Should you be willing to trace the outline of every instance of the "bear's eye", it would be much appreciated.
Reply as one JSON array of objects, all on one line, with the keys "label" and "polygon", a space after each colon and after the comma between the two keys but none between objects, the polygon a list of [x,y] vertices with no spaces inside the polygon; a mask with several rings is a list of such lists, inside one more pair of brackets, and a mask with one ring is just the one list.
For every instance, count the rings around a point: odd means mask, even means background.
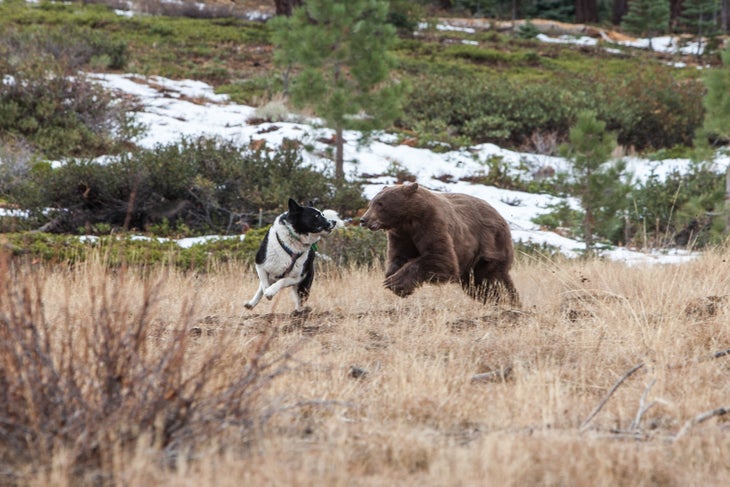
[{"label": "bear's eye", "polygon": [[374,202],[374,206],[377,208],[382,208],[383,204],[383,203],[379,201],[375,201],[377,202]]}]

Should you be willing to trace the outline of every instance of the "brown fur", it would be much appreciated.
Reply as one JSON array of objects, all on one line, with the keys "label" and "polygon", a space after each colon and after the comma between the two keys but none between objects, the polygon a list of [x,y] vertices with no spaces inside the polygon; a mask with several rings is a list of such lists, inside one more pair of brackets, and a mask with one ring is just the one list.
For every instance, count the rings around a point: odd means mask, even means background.
[{"label": "brown fur", "polygon": [[409,296],[422,283],[459,282],[470,297],[483,302],[498,300],[502,291],[506,291],[511,304],[519,306],[519,297],[509,273],[514,257],[514,251],[509,226],[503,217],[490,205],[481,199],[464,194],[432,192],[415,184],[386,187],[373,198],[366,212],[361,218],[361,224],[373,230],[386,230],[388,242],[385,286],[401,297]]}]

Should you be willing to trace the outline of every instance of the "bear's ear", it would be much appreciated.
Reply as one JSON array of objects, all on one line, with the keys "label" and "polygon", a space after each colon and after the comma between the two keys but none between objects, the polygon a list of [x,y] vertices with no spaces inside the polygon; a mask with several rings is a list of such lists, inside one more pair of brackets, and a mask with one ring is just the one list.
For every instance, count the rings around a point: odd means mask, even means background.
[{"label": "bear's ear", "polygon": [[417,190],[419,186],[418,183],[412,183],[404,187],[405,188],[406,194],[410,195],[415,193]]},{"label": "bear's ear", "polygon": [[299,212],[303,209],[302,208],[294,199],[290,198],[289,197],[288,206],[290,214],[294,214]]}]

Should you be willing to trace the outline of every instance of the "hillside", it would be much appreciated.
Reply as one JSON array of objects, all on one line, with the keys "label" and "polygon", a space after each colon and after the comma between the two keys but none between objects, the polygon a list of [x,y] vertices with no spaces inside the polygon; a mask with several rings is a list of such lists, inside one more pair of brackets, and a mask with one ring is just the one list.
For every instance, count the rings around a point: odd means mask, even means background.
[{"label": "hillside", "polygon": [[[688,165],[694,133],[702,120],[702,71],[687,67],[694,47],[671,38],[653,39],[654,51],[638,48],[643,40],[627,40],[610,31],[536,20],[532,23],[551,35],[524,38],[498,24],[479,19],[442,18],[401,35],[393,51],[398,63],[395,73],[412,86],[399,121],[387,130],[389,139],[377,163],[355,146],[356,134],[350,134],[349,172],[355,184],[366,175],[376,176],[367,186],[415,178],[428,186],[446,190],[448,177],[464,191],[496,186],[502,191],[539,192],[563,199],[572,195],[568,161],[554,159],[580,109],[592,108],[619,137],[618,155],[643,155],[626,159],[637,193],[626,207],[631,229],[602,235],[608,243],[640,246],[673,243],[674,236],[699,225],[705,231],[717,231],[702,213],[716,213],[721,200],[718,177],[713,185],[712,196],[695,202],[695,191],[708,191],[706,183],[688,183],[713,178],[706,171],[719,172],[722,160],[695,167]],[[7,56],[15,76],[33,76],[33,67],[14,60],[46,58],[60,70],[117,75],[137,74],[138,86],[127,82],[120,99],[131,105],[122,113],[108,108],[113,118],[95,126],[119,125],[118,140],[82,126],[71,128],[64,112],[58,110],[57,121],[41,109],[59,104],[52,99],[37,104],[36,99],[55,96],[56,91],[40,88],[37,93],[24,93],[9,85],[8,113],[15,113],[13,97],[21,97],[28,106],[8,128],[11,138],[4,157],[22,166],[35,149],[53,161],[68,156],[88,158],[117,153],[132,146],[152,151],[154,143],[173,144],[180,133],[218,135],[250,149],[264,142],[276,147],[285,131],[269,131],[267,123],[302,121],[285,102],[280,69],[273,65],[273,52],[265,22],[233,18],[197,18],[152,16],[109,10],[104,6],[71,7],[59,5],[23,6],[2,4],[4,24],[8,26],[8,53],[23,45],[27,56]],[[166,94],[166,80],[190,80],[207,83],[227,105],[216,112],[206,105],[209,99],[192,92],[181,95],[202,113],[178,115],[187,119],[205,116],[223,119],[222,132],[176,128],[174,112],[163,122],[152,113],[164,109],[145,106],[145,83],[156,93],[147,99],[154,105],[181,94],[173,90]],[[328,168],[326,132],[301,145],[305,158],[321,169]],[[436,162],[431,169],[412,163],[411,157],[441,160],[444,152],[475,158],[467,170]],[[558,217],[547,216],[538,224],[576,239],[575,221],[566,220],[565,211]],[[673,175],[666,188],[652,188],[659,200],[641,202],[647,184],[662,185],[666,175]],[[104,107],[76,118],[99,120]],[[514,231],[532,230],[534,225],[521,218]],[[259,207],[223,209],[240,214],[258,212]],[[52,202],[35,197],[36,215]],[[679,202],[671,197],[682,184],[688,189]],[[262,5],[245,3],[235,7],[260,12]],[[528,200],[526,196],[491,197],[499,201]],[[85,87],[80,87],[79,109],[90,109],[83,101]],[[413,148],[413,156],[393,156],[386,151],[405,152]],[[112,105],[114,96],[91,97]],[[718,59],[715,52],[703,56],[702,63]],[[178,199],[182,196],[162,193],[164,199]],[[643,236],[641,242],[629,242],[635,234]],[[544,168],[552,176],[536,178]],[[33,129],[40,124],[56,124],[41,130]],[[692,202],[692,209],[673,208]],[[33,191],[18,189],[21,198]],[[355,214],[359,208],[339,208]],[[39,221],[36,229],[50,222]],[[690,168],[697,173],[682,175]],[[502,211],[514,212],[507,204]]]}]

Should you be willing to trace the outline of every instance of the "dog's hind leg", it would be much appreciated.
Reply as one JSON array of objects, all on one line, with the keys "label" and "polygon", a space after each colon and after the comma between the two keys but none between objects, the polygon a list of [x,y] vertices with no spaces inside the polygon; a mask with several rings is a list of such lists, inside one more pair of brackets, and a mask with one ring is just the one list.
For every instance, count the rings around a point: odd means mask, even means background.
[{"label": "dog's hind leg", "polygon": [[294,301],[295,305],[295,313],[300,313],[305,310],[304,309],[303,304],[306,299],[302,299],[298,291],[295,287],[290,287],[292,297]]}]

